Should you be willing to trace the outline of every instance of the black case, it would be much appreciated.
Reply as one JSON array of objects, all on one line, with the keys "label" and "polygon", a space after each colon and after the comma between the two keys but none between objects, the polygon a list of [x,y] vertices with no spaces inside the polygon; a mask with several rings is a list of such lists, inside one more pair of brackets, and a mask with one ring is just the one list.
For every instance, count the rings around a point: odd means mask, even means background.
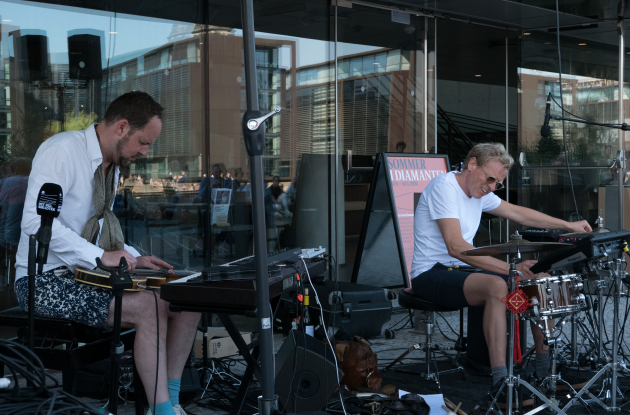
[{"label": "black case", "polygon": [[[347,282],[339,282],[336,287],[334,282],[326,280],[325,284],[315,284],[315,288],[323,309],[325,326],[329,329],[329,335],[340,329],[351,335],[356,335],[368,338],[382,334],[391,318],[392,310],[392,301],[395,297],[394,292],[388,289]],[[315,326],[319,325],[321,312],[316,300],[316,296],[313,287],[307,285],[309,292],[309,313]]]}]

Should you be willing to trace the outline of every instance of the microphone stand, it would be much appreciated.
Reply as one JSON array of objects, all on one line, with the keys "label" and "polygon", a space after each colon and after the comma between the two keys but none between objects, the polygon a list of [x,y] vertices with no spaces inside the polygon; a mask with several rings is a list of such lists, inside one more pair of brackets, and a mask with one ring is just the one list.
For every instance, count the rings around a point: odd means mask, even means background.
[{"label": "microphone stand", "polygon": [[269,415],[278,408],[278,397],[275,393],[274,382],[274,360],[272,340],[272,315],[269,300],[269,290],[267,258],[266,233],[262,156],[265,146],[265,132],[264,121],[281,110],[279,106],[264,116],[259,109],[255,54],[254,15],[253,0],[242,0],[242,19],[247,110],[242,118],[242,127],[246,149],[250,160],[254,242],[254,259],[256,279],[256,313],[259,324],[260,366],[262,395],[258,399],[258,411],[260,415]]},{"label": "microphone stand", "polygon": [[[28,346],[30,351],[34,353],[34,321],[35,287],[36,265],[36,255],[37,241],[35,235],[30,235],[29,238],[28,263],[28,326]],[[35,359],[31,355],[31,363]]]},{"label": "microphone stand", "polygon": [[110,379],[109,402],[109,412],[115,415],[117,414],[119,378],[119,369],[121,356],[124,351],[124,344],[120,341],[121,332],[122,297],[125,289],[133,288],[133,282],[127,272],[128,266],[126,259],[121,256],[119,267],[107,267],[103,265],[100,258],[96,258],[98,268],[110,273],[109,281],[114,294],[114,321],[113,336],[110,353]]}]

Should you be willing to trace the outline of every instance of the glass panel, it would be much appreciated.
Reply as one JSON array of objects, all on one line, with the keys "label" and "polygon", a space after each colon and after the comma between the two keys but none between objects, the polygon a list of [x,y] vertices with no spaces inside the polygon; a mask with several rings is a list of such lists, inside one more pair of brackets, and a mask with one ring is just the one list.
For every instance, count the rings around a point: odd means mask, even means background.
[{"label": "glass panel", "polygon": [[[340,19],[338,30],[338,89],[339,105],[338,110],[339,152],[346,157],[348,151],[352,151],[352,167],[371,167],[378,152],[395,152],[401,142],[405,152],[424,152],[425,138],[424,113],[430,119],[434,118],[434,103],[429,102],[428,109],[424,111],[424,76],[432,77],[435,72],[425,72],[424,55],[425,18],[412,15],[410,26],[392,22],[390,12],[356,5],[350,10],[343,9],[344,16],[352,15],[351,22],[366,22],[360,26],[349,23],[347,19]],[[349,280],[360,236],[372,172],[355,169],[344,173],[344,207],[339,212],[344,223],[345,237],[339,244],[345,243],[346,266],[340,268],[340,278]],[[435,152],[434,124],[432,120],[429,127],[427,122],[427,137],[426,149]],[[429,18],[428,44],[431,57],[434,44],[434,22]],[[428,100],[435,100],[434,94],[430,93]]]},{"label": "glass panel", "polygon": [[[84,129],[101,120],[112,101],[128,91],[146,91],[165,108],[161,134],[145,156],[122,170],[113,211],[120,220],[126,242],[143,255],[156,255],[180,269],[198,269],[231,261],[253,254],[249,161],[242,138],[241,119],[246,108],[240,4],[218,5],[222,11],[209,26],[62,6],[0,1],[2,20],[0,27],[0,169],[5,184],[20,175],[21,196],[10,200],[22,205],[30,161],[41,143],[59,132]],[[266,27],[279,27],[279,33],[256,33],[256,75],[259,89],[258,102],[262,112],[280,106],[283,111],[266,122],[266,149],[263,157],[268,251],[301,246],[330,248],[331,219],[329,206],[337,198],[329,191],[334,175],[334,117],[333,50],[330,43],[328,18],[309,26],[309,33],[299,38],[294,28],[283,34],[290,16],[280,14],[263,18],[277,22]],[[4,272],[13,267],[20,230],[21,206],[7,208],[7,196],[0,193],[0,243]],[[305,1],[319,15],[329,14],[329,5]],[[226,215],[218,215],[217,206],[225,200],[229,206]],[[78,49],[70,40],[74,35],[83,42]]]},{"label": "glass panel", "polygon": [[[566,220],[583,217],[593,224],[599,213],[606,219],[605,226],[616,231],[618,224],[616,179],[610,168],[619,146],[619,130],[573,122],[565,122],[564,136],[566,140],[569,172],[565,158],[563,140],[563,123],[559,121],[550,121],[551,133],[550,137],[541,137],[540,128],[544,119],[545,109],[548,93],[553,95],[551,114],[561,116],[562,112],[559,104],[563,98],[566,117],[581,118],[602,123],[618,123],[618,50],[615,24],[605,24],[598,29],[598,36],[608,41],[601,44],[585,40],[588,36],[579,31],[561,36],[562,72],[562,86],[558,77],[556,35],[535,32],[523,39],[520,65],[518,69],[519,79],[518,101],[519,117],[518,145],[526,160],[526,165],[516,171],[519,188],[519,204],[529,207]],[[555,60],[553,65],[541,64],[541,57]],[[628,86],[624,86],[624,106],[628,105]]]}]

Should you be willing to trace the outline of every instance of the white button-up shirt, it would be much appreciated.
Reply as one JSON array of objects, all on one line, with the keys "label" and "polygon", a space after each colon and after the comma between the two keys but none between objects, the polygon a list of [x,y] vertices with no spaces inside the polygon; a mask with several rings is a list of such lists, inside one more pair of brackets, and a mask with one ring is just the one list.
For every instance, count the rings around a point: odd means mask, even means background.
[{"label": "white button-up shirt", "polygon": [[[29,235],[36,234],[41,224],[41,218],[36,211],[36,203],[39,191],[44,183],[54,183],[61,186],[63,193],[63,202],[59,217],[53,220],[52,233],[45,271],[66,265],[74,272],[78,266],[90,269],[96,267],[96,257],[101,258],[105,251],[83,239],[80,235],[89,218],[96,214],[93,205],[94,173],[102,163],[103,157],[93,124],[88,129],[80,131],[62,132],[45,141],[39,148],[33,160],[31,173],[29,178],[21,226],[21,234],[16,259],[16,280],[28,274],[28,265]],[[141,256],[134,248],[125,245],[125,249],[133,256]],[[116,166],[114,184],[118,183],[120,167]]]}]

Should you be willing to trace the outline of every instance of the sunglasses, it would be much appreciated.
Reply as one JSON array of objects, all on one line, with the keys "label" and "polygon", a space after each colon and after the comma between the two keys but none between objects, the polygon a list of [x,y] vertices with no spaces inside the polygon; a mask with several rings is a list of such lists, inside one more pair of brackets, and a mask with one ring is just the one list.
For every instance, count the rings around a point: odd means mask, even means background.
[{"label": "sunglasses", "polygon": [[501,190],[505,187],[503,183],[504,182],[498,182],[496,178],[488,174],[483,167],[479,166],[486,175],[486,183],[489,184],[496,184],[495,191]]}]

